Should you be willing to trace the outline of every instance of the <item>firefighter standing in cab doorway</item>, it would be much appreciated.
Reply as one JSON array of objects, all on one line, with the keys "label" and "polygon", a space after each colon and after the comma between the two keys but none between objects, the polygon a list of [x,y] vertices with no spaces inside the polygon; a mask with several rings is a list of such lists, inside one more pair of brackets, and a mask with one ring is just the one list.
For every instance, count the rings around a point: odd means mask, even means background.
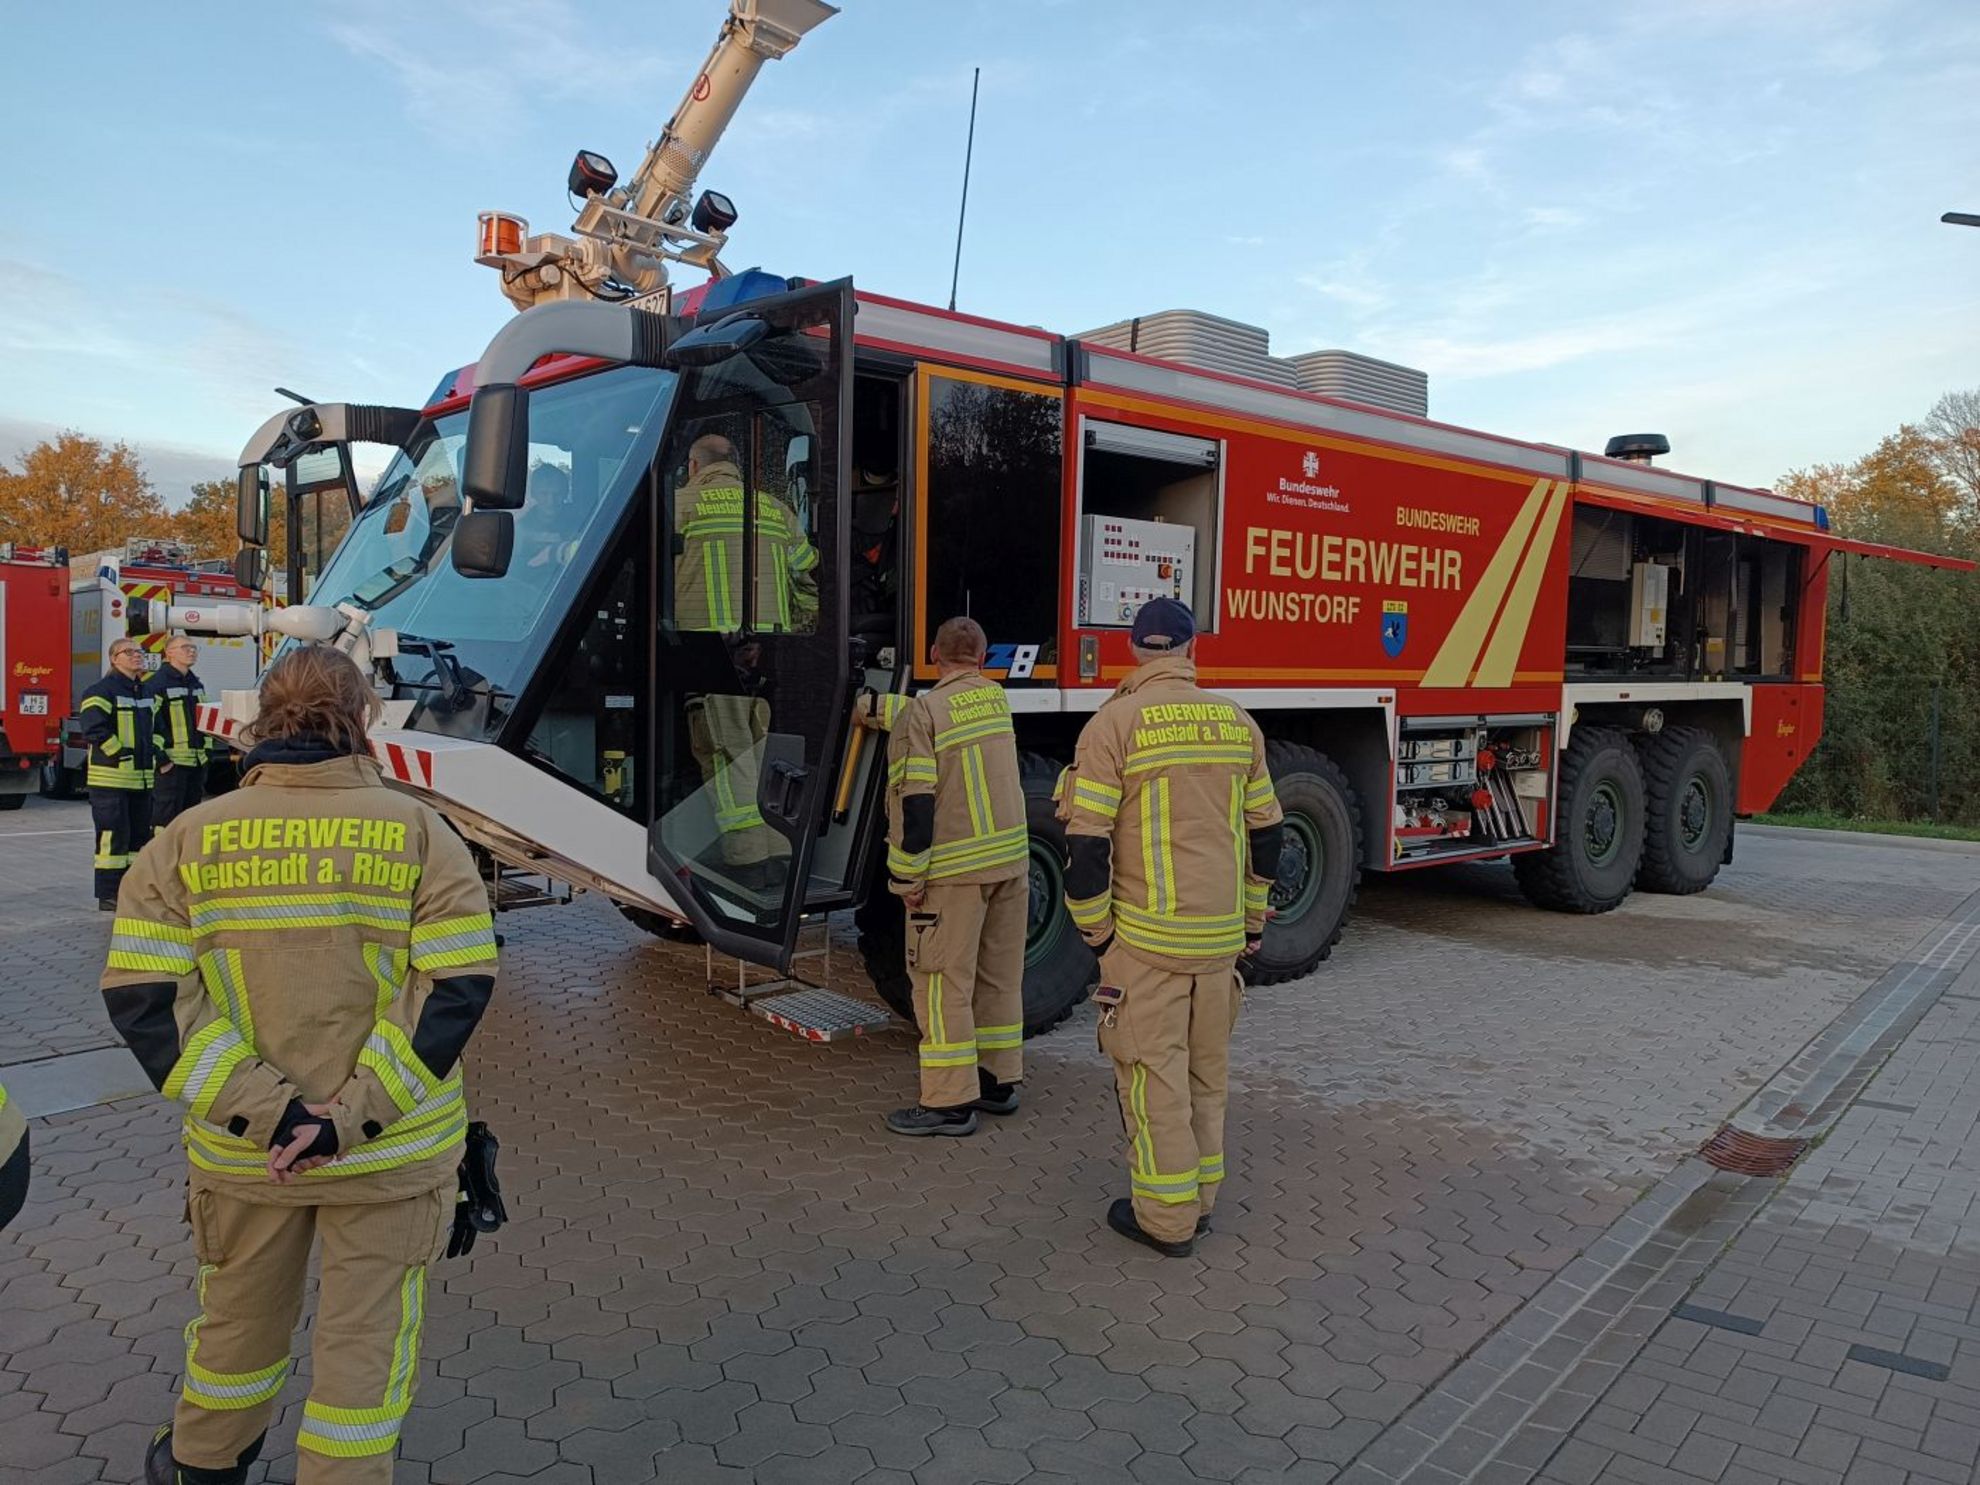
[{"label": "firefighter standing in cab doorway", "polygon": [[151,827],[154,832],[162,831],[176,816],[199,803],[203,797],[206,767],[212,751],[210,740],[198,729],[196,709],[207,700],[203,683],[193,670],[199,654],[192,638],[177,634],[167,642],[161,666],[146,683],[145,692],[152,700],[158,758],[156,784],[153,795]]},{"label": "firefighter standing in cab doorway", "polygon": [[134,640],[120,637],[109,646],[110,672],[84,692],[79,709],[88,752],[86,781],[95,838],[94,885],[99,909],[113,912],[123,876],[137,853],[150,838],[155,749],[153,703],[143,677],[143,654]]},{"label": "firefighter standing in cab doorway", "polygon": [[1159,597],[1138,609],[1130,635],[1137,667],[1084,727],[1060,793],[1069,840],[1068,911],[1101,960],[1099,1044],[1114,1063],[1128,1146],[1131,1197],[1114,1201],[1106,1218],[1113,1229],[1168,1256],[1186,1256],[1207,1226],[1223,1171],[1229,1044],[1243,994],[1237,964],[1257,951],[1267,918],[1267,893],[1278,866],[1283,818],[1267,769],[1262,732],[1240,706],[1195,686],[1194,619],[1185,604]]},{"label": "firefighter standing in cab doorway", "polygon": [[185,1378],[171,1425],[156,1436],[145,1464],[150,1485],[239,1485],[257,1454],[287,1375],[311,1247],[322,1247],[311,1383],[298,1438],[298,1485],[389,1484],[402,1421],[414,1397],[428,1267],[456,1210],[457,1171],[469,1133],[459,1058],[492,993],[497,957],[487,895],[465,846],[434,811],[383,786],[365,738],[377,698],[347,655],[315,646],[289,651],[265,675],[242,788],[183,813],[136,862],[122,887],[103,987],[110,1018],[159,1089],[182,1104],[200,1313],[187,1329]]},{"label": "firefighter standing in cab doorway", "polygon": [[692,700],[688,707],[691,752],[711,789],[721,857],[743,887],[777,893],[788,842],[764,821],[756,803],[762,744],[772,727],[772,710],[755,634],[815,632],[819,612],[818,554],[795,511],[770,493],[759,489],[753,502],[752,593],[744,591],[746,498],[735,444],[722,433],[708,432],[689,445],[686,479],[675,492],[674,607],[677,630],[727,635],[735,679]]},{"label": "firefighter standing in cab doorway", "polygon": [[930,652],[940,678],[931,690],[913,698],[870,697],[861,720],[888,731],[889,888],[903,899],[907,915],[906,954],[919,1030],[920,1103],[889,1114],[886,1126],[896,1134],[962,1136],[975,1133],[977,1111],[1007,1115],[1018,1108],[1021,1075],[1023,958],[1028,908],[1028,831],[1009,703],[1001,686],[981,673],[988,642],[976,621],[958,616],[941,624]]}]

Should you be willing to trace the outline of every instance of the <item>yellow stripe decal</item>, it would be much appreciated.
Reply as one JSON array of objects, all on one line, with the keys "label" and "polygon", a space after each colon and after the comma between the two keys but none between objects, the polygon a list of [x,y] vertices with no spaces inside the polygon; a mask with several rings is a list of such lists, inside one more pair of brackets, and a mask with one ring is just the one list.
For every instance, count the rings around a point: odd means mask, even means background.
[{"label": "yellow stripe decal", "polygon": [[1545,504],[1553,482],[1543,479],[1535,481],[1508,530],[1419,684],[1427,688],[1465,686],[1473,670],[1491,623],[1498,612],[1533,527]]},{"label": "yellow stripe decal", "polygon": [[1518,657],[1526,639],[1537,598],[1554,550],[1555,537],[1568,503],[1569,484],[1557,481],[1522,561],[1509,598],[1479,664],[1475,684],[1488,687],[1511,686]]}]

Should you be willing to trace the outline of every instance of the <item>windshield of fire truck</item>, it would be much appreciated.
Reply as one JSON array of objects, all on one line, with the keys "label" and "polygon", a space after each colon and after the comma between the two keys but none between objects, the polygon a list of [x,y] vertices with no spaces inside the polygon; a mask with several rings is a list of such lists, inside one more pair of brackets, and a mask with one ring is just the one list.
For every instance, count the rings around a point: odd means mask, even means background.
[{"label": "windshield of fire truck", "polygon": [[503,580],[469,579],[455,571],[448,556],[453,529],[462,511],[459,466],[469,418],[465,410],[425,423],[392,462],[310,594],[315,604],[351,603],[372,613],[372,626],[399,631],[401,654],[393,663],[400,697],[418,702],[411,726],[486,740],[496,740],[640,483],[664,424],[677,379],[671,372],[625,367],[540,389],[531,396],[529,474],[524,507],[514,513],[513,564]]}]

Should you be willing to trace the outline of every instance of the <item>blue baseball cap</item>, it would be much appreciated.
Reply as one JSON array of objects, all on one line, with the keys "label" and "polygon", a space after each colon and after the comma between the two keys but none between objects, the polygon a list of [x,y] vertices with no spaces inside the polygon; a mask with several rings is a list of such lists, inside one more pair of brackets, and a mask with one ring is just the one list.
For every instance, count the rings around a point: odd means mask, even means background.
[{"label": "blue baseball cap", "polygon": [[1133,618],[1130,637],[1133,646],[1156,651],[1179,649],[1193,638],[1196,631],[1193,616],[1188,606],[1174,598],[1158,597],[1142,604]]}]

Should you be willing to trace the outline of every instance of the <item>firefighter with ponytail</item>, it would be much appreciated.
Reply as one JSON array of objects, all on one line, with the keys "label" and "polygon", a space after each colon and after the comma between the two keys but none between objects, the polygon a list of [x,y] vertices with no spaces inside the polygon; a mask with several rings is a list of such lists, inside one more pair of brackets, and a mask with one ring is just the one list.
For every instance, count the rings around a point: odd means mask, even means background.
[{"label": "firefighter with ponytail", "polygon": [[241,789],[183,812],[137,859],[121,885],[103,991],[112,1020],[158,1088],[182,1105],[200,1314],[187,1328],[185,1376],[171,1426],[160,1430],[145,1464],[148,1483],[237,1485],[255,1458],[287,1376],[310,1250],[322,1247],[311,1384],[298,1437],[298,1485],[391,1481],[399,1434],[416,1385],[428,1270],[456,1213],[456,1180],[469,1130],[460,1059],[493,990],[497,954],[486,892],[465,846],[434,811],[384,786],[365,739],[377,698],[347,655],[317,647],[290,650],[265,676]]}]

